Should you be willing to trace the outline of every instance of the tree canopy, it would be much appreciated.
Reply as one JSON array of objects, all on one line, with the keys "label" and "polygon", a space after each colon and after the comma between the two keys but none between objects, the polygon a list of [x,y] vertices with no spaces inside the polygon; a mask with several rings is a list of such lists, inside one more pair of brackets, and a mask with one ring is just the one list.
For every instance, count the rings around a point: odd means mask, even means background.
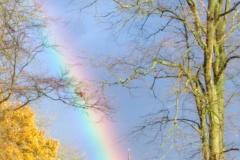
[{"label": "tree canopy", "polygon": [[52,160],[56,158],[59,145],[57,141],[52,139],[48,139],[42,131],[38,130],[34,118],[35,118],[34,114],[29,106],[27,106],[16,111],[14,111],[13,106],[7,103],[1,104],[0,111],[0,159],[3,160]]}]

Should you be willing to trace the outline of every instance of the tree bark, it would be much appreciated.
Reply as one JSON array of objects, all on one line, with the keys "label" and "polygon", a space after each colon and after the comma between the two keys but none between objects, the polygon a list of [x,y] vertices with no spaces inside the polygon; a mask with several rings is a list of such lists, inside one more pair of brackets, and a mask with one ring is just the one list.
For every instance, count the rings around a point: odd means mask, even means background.
[{"label": "tree bark", "polygon": [[222,12],[223,0],[209,0],[208,8],[207,21],[207,28],[206,49],[204,55],[205,56],[204,63],[204,72],[206,88],[207,92],[206,91],[206,96],[208,101],[207,106],[209,122],[209,154],[210,152],[209,160],[224,160],[224,100],[224,74],[220,71],[223,69],[222,65],[225,60],[224,43],[224,38],[225,22],[224,18],[219,19],[218,15]]}]

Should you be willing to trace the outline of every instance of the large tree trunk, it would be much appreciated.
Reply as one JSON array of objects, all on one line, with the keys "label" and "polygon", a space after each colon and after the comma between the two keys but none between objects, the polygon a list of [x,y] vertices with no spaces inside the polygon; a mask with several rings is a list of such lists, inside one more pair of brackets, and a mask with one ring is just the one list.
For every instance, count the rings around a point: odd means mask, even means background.
[{"label": "large tree trunk", "polygon": [[[224,160],[224,156],[223,152],[224,150],[223,137],[224,133],[223,124],[224,124],[220,111],[222,106],[217,103],[219,102],[215,101],[217,97],[217,96],[214,95],[215,98],[213,98],[212,105],[210,106],[209,107],[210,111],[209,112],[209,123],[210,121],[209,130],[209,142],[210,156],[210,160]],[[213,104],[214,102],[217,104]]]},{"label": "large tree trunk", "polygon": [[207,21],[207,32],[206,47],[204,55],[204,71],[206,90],[207,107],[209,122],[209,126],[208,130],[209,134],[209,160],[224,160],[224,72],[224,68],[225,56],[224,47],[225,25],[226,23],[224,18],[219,18],[220,13],[222,13],[223,4],[223,0],[209,0],[208,8]]}]

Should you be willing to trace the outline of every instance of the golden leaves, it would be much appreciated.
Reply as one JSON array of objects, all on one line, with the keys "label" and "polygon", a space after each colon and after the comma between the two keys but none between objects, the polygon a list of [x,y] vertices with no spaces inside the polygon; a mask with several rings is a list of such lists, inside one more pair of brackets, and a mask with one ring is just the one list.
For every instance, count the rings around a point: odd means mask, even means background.
[{"label": "golden leaves", "polygon": [[29,106],[20,109],[15,111],[12,108],[10,104],[5,103],[0,106],[0,160],[55,160],[56,158],[58,147],[58,142],[54,140],[47,139],[43,132],[39,131],[35,123],[34,118],[34,114]]}]

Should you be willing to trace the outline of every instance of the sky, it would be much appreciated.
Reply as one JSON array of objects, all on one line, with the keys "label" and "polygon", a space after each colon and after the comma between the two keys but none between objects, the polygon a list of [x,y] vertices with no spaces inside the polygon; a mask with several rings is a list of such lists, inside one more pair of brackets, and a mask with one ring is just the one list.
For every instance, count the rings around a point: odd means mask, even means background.
[{"label": "sky", "polygon": [[[76,149],[86,157],[86,160],[112,160],[114,159],[105,156],[111,152],[119,158],[114,160],[121,160],[128,159],[129,154],[132,159],[144,160],[150,157],[152,148],[149,148],[146,153],[146,147],[144,147],[146,140],[136,138],[132,139],[128,136],[131,131],[141,120],[140,116],[150,109],[158,105],[152,98],[151,94],[143,94],[139,91],[133,96],[129,94],[128,90],[123,89],[119,87],[114,87],[108,90],[109,99],[111,99],[111,103],[115,110],[112,116],[113,120],[107,120],[103,122],[99,122],[83,111],[57,102],[50,102],[47,100],[38,101],[34,106],[41,123],[43,120],[43,128],[47,131],[49,135],[59,140],[63,145],[72,147]],[[127,50],[125,46],[130,43],[130,38],[124,35],[120,37],[115,35],[108,29],[109,25],[101,22],[96,16],[96,10],[92,9],[82,12],[79,11],[80,6],[76,6],[64,0],[52,0],[50,1],[42,0],[38,2],[42,5],[45,17],[48,18],[47,33],[49,40],[58,45],[56,53],[51,53],[55,51],[49,51],[50,54],[48,62],[51,72],[58,72],[58,68],[67,67],[67,63],[71,63],[73,59],[77,59],[75,63],[80,64],[73,69],[76,75],[86,79],[95,79],[102,78],[102,74],[86,66],[85,57],[95,57],[106,55],[123,55]],[[109,143],[106,141],[111,141],[108,147],[104,147],[103,143]],[[145,96],[145,98],[139,100],[138,96]],[[112,146],[114,150],[110,151]],[[111,138],[108,138],[109,134]]]},{"label": "sky", "polygon": [[[115,111],[112,115],[113,119],[109,120],[98,121],[98,117],[97,113],[85,112],[70,106],[67,106],[58,102],[52,102],[48,100],[42,100],[37,102],[34,106],[39,122],[50,136],[59,140],[61,144],[77,149],[88,160],[127,160],[130,153],[131,160],[151,160],[167,158],[168,159],[179,159],[181,155],[176,153],[171,154],[172,145],[166,143],[164,147],[160,146],[159,143],[149,143],[149,135],[135,136],[129,136],[132,130],[143,121],[143,116],[148,113],[156,111],[162,103],[153,98],[153,94],[145,89],[139,89],[130,93],[129,90],[115,86],[107,89],[107,97]],[[59,72],[59,69],[65,67],[69,69],[69,64],[77,64],[73,68],[71,65],[72,74],[85,80],[93,79],[98,80],[106,78],[103,72],[89,65],[89,58],[100,59],[106,56],[113,56],[118,57],[128,53],[132,38],[131,36],[123,32],[120,34],[114,34],[113,30],[109,27],[109,23],[105,23],[98,17],[98,13],[114,6],[110,3],[106,3],[98,8],[93,7],[80,12],[81,5],[78,3],[70,3],[70,0],[37,0],[43,8],[43,12],[48,23],[47,27],[45,31],[49,41],[58,45],[56,50],[48,50],[49,54],[47,63],[51,72]],[[172,82],[164,82],[163,92],[159,95],[164,100],[170,95],[166,92]],[[170,138],[166,135],[165,140],[170,142]],[[174,133],[169,129],[169,136]],[[151,157],[157,154],[160,158]],[[161,141],[158,138],[154,141]],[[113,155],[117,157],[113,159]],[[90,62],[95,63],[95,61]]]},{"label": "sky", "polygon": [[[59,140],[62,145],[76,149],[88,160],[127,160],[130,154],[131,160],[182,159],[181,149],[178,150],[179,145],[184,148],[182,144],[171,145],[175,143],[172,136],[184,141],[188,137],[183,137],[180,130],[167,129],[164,139],[151,139],[155,130],[150,131],[150,134],[141,134],[141,136],[129,136],[132,130],[143,121],[143,116],[147,114],[155,111],[162,107],[162,103],[173,96],[169,93],[169,88],[173,86],[171,81],[163,81],[160,90],[159,96],[162,101],[153,97],[152,93],[145,89],[138,89],[131,92],[121,87],[115,86],[108,89],[106,94],[109,101],[115,112],[112,115],[113,119],[106,119],[99,121],[99,113],[89,111],[85,111],[57,102],[53,102],[45,99],[34,103],[34,110],[36,111],[40,126],[51,136]],[[46,67],[50,72],[58,74],[62,68],[68,68],[75,77],[86,80],[100,80],[103,78],[110,78],[100,69],[96,68],[96,62],[107,56],[113,56],[117,57],[125,55],[129,52],[129,48],[132,44],[132,38],[130,34],[125,32],[115,32],[114,28],[109,27],[109,23],[105,23],[99,16],[104,11],[115,6],[106,0],[101,1],[103,4],[98,4],[98,8],[94,7],[89,8],[83,11],[80,11],[81,6],[78,0],[74,1],[70,0],[37,0],[42,7],[45,19],[48,23],[46,28],[43,32],[47,35],[49,41],[57,45],[56,50],[48,49],[49,54],[47,58]],[[235,140],[236,144],[239,139],[239,134],[235,134],[227,138]],[[232,116],[234,112],[239,113],[239,110],[227,110],[228,114]],[[189,138],[195,138],[194,134],[189,134]],[[169,107],[176,107],[170,101]],[[182,131],[188,131],[184,127]],[[188,105],[192,106],[191,101]],[[68,65],[73,63],[74,66]],[[90,84],[94,87],[94,84]],[[158,157],[153,156],[158,155]]]}]

